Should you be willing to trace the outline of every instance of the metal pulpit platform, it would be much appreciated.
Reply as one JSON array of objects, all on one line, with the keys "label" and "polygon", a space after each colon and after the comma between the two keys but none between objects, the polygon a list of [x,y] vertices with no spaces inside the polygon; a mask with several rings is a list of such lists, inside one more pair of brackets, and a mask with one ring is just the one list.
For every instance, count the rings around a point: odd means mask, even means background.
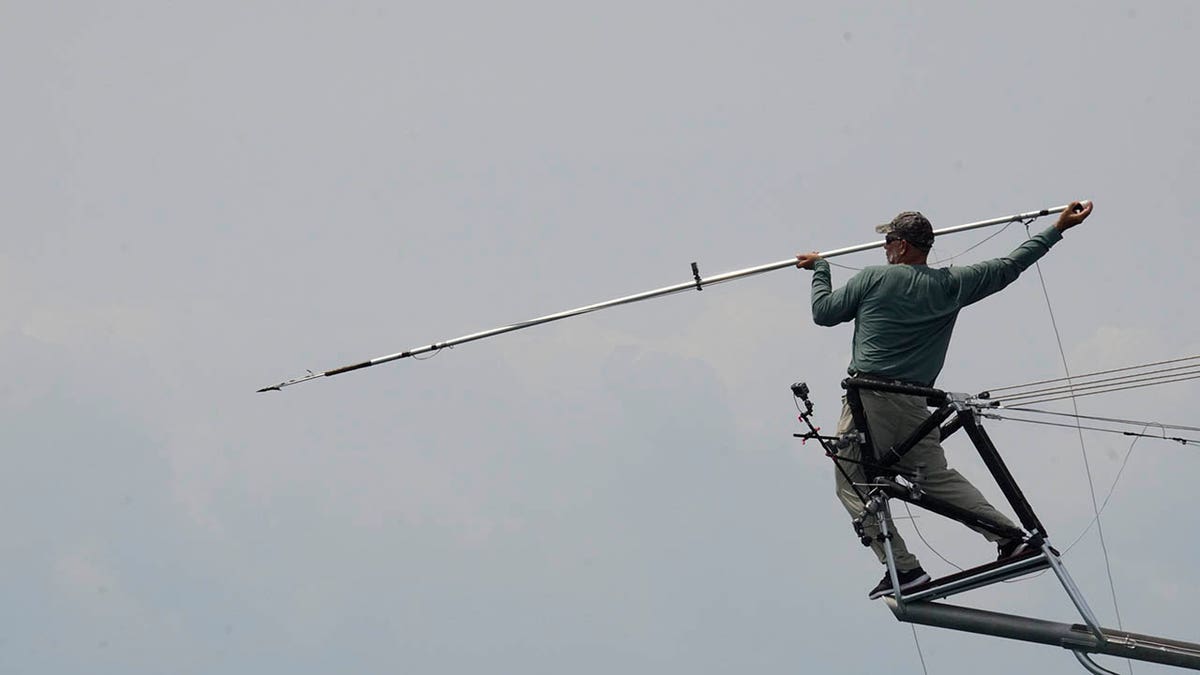
[{"label": "metal pulpit platform", "polygon": [[[883,599],[899,621],[1056,646],[1070,650],[1087,671],[1104,675],[1116,675],[1089,658],[1096,654],[1200,670],[1200,644],[1101,627],[1053,546],[1045,529],[981,424],[985,411],[998,405],[995,400],[871,377],[850,377],[842,383],[855,425],[853,432],[836,437],[821,435],[810,419],[812,406],[805,383],[792,384],[793,395],[805,404],[800,417],[811,431],[797,437],[819,440],[840,471],[846,472],[837,449],[853,442],[860,446],[865,482],[852,483],[865,508],[853,522],[863,544],[881,543],[893,590]],[[993,539],[1022,542],[1024,550],[1015,555],[901,590],[893,549],[889,503],[895,498],[994,535]],[[905,454],[933,432],[945,438],[959,430],[965,431],[1021,523],[1021,528],[994,521],[923,492],[921,470],[900,469]],[[1078,625],[1006,614],[938,602],[952,596],[1048,569],[1053,572],[1084,621]],[[923,397],[933,412],[902,440],[889,447],[879,446],[872,438],[870,421],[860,393],[864,390]],[[881,533],[871,538],[862,527],[866,518],[876,519]]]}]

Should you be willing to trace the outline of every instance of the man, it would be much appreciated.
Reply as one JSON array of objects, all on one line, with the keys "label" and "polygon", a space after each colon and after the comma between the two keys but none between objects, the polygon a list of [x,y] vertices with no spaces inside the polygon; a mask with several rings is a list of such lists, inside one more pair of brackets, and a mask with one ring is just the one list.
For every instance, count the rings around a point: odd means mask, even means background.
[{"label": "man", "polygon": [[[943,366],[958,311],[1006,287],[1060,240],[1065,231],[1084,221],[1092,212],[1092,202],[1072,202],[1053,226],[1027,240],[1007,256],[963,267],[929,268],[926,257],[935,240],[930,222],[918,212],[904,212],[875,230],[886,235],[885,252],[888,265],[866,267],[836,291],[832,290],[829,265],[817,252],[797,254],[797,267],[812,270],[812,313],[815,324],[829,326],[854,320],[854,333],[849,374],[932,387]],[[1016,526],[996,509],[961,474],[948,467],[936,430],[913,447],[894,467],[903,473],[920,469],[922,491],[1004,525]],[[929,414],[923,397],[862,390],[863,406],[875,446],[886,448],[906,438]],[[843,471],[835,471],[837,495],[853,518],[863,515],[864,506],[852,483],[863,483],[866,479],[859,461],[863,453],[855,443],[839,451]],[[926,582],[931,579],[889,522],[901,591]],[[1024,552],[1025,542],[978,530],[988,539],[997,543],[1000,560]],[[886,561],[878,522],[871,516],[862,524],[881,563]],[[855,425],[845,398],[837,434],[852,432]],[[868,594],[871,599],[893,592],[891,579],[885,572],[883,580]]]}]

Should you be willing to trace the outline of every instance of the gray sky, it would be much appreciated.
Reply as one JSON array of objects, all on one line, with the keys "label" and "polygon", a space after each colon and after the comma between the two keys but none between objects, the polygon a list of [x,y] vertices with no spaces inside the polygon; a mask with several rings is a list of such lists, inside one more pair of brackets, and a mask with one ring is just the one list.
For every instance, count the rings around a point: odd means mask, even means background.
[{"label": "gray sky", "polygon": [[[807,273],[790,270],[461,346],[426,362],[404,361],[261,395],[265,384],[688,278],[693,259],[708,274],[873,240],[872,226],[903,210],[922,209],[937,228],[1091,197],[1097,212],[1050,253],[1041,266],[1070,367],[1077,373],[1200,353],[1193,244],[1200,168],[1196,3],[624,3],[87,3],[11,1],[0,5],[0,76],[5,95],[0,306],[0,442],[6,467],[0,473],[0,673],[732,673],[921,673],[911,630],[864,596],[881,572],[833,496],[831,467],[814,446],[800,446],[788,383],[808,380],[824,427],[834,427],[851,329],[811,325]],[[1196,448],[1146,440],[1137,444],[1102,520],[1124,628],[1197,642]],[[1032,269],[1012,287],[963,314],[940,385],[965,392],[1063,375],[1042,289]],[[996,422],[988,426],[1056,543],[1069,544],[1092,518],[1087,478],[1075,433]],[[1071,672],[1078,667],[1066,651],[918,628],[929,673]],[[1081,400],[1081,412],[1195,425],[1200,388],[1190,383]],[[964,595],[963,604],[1063,621],[1079,620],[1051,576]],[[1106,626],[1117,622],[1095,531],[1067,554],[1067,564]],[[964,566],[994,555],[979,536],[926,515],[915,521],[940,554]],[[1108,493],[1130,443],[1124,437],[1087,435],[1086,449],[1099,498]],[[952,462],[1000,500],[963,439],[948,444]],[[1026,235],[1015,226],[954,262],[1004,255]],[[943,238],[934,253],[947,259],[987,236],[973,233]],[[952,569],[909,535],[931,573]],[[882,261],[874,251],[838,260],[857,267]]]}]

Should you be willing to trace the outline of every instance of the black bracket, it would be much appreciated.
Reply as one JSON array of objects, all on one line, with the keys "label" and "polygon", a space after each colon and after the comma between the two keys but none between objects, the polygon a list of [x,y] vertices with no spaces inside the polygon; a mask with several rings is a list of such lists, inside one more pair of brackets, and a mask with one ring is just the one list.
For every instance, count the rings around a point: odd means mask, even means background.
[{"label": "black bracket", "polygon": [[691,268],[695,282],[696,289],[702,291],[702,281],[699,272],[698,267],[698,263],[693,261],[691,264]]},{"label": "black bracket", "polygon": [[[928,406],[939,408],[903,440],[895,446],[882,450],[884,457],[879,457],[880,450],[873,445],[868,431],[865,445],[875,453],[878,461],[886,467],[895,463],[919,441],[935,429],[939,429],[939,435],[944,438],[958,429],[964,429],[984,463],[1026,530],[1039,536],[1047,534],[1045,528],[1038,518],[983,427],[978,413],[970,407],[960,408],[952,404],[947,394],[941,390],[898,382],[879,381],[868,378],[848,378],[842,382],[858,430],[862,433],[868,422],[859,393],[860,389],[890,392],[924,397]],[[925,496],[917,500],[907,499],[900,487],[885,490],[888,494],[967,524],[988,529],[1004,537],[1016,536],[1013,531],[1004,532],[994,529],[996,525],[978,517]],[[868,478],[881,479],[868,472]]]}]

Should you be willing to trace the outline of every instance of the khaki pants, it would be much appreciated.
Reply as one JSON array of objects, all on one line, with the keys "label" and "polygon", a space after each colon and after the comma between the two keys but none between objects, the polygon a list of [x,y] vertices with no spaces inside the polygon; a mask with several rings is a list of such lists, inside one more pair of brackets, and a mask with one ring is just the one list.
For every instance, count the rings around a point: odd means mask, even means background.
[{"label": "khaki pants", "polygon": [[[893,466],[900,471],[911,472],[920,467],[924,477],[919,486],[924,492],[1001,524],[1016,527],[1009,519],[992,507],[979,491],[956,470],[949,468],[936,429],[918,443]],[[902,441],[930,414],[923,397],[867,390],[860,390],[871,438],[877,448],[885,448]],[[863,513],[864,505],[841,471],[834,469],[838,498],[854,519]],[[893,534],[892,543],[897,570],[907,571],[920,567],[919,561],[908,549],[893,524],[889,521],[889,531]],[[872,538],[871,547],[882,564],[886,561],[883,544],[875,539],[881,530],[874,516],[868,516],[864,521],[864,532]],[[843,410],[836,430],[839,435],[852,431],[855,427],[849,406],[843,397]],[[849,462],[838,462],[854,483],[862,483],[867,480],[860,464]],[[839,452],[839,456],[852,460],[860,460],[860,445],[853,443]],[[1000,536],[973,527],[991,542],[1001,541]],[[864,495],[868,489],[859,488]]]}]

